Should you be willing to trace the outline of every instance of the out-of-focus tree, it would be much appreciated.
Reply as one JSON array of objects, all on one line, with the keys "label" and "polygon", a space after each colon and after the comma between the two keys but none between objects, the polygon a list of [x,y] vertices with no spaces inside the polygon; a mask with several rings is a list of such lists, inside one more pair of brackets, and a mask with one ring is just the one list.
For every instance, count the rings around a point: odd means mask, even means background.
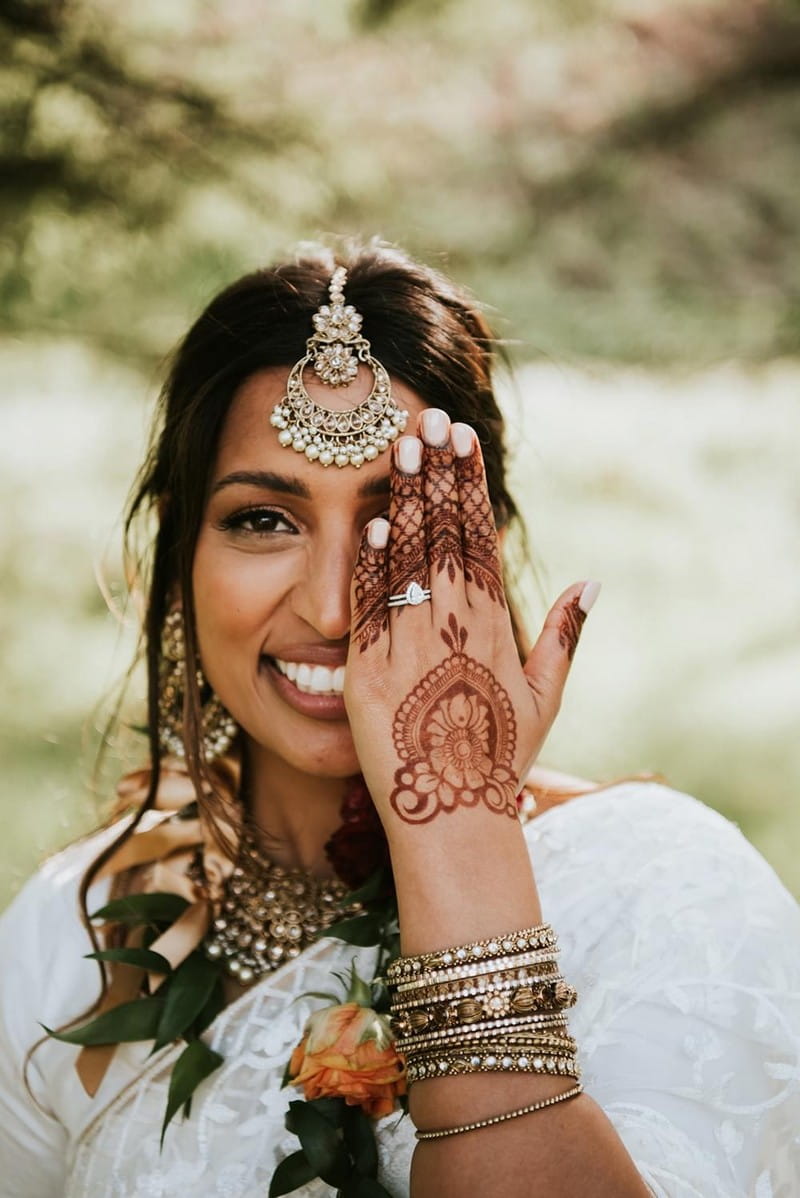
[{"label": "out-of-focus tree", "polygon": [[5,0],[0,21],[7,48],[0,74],[5,109],[0,140],[2,307],[6,325],[19,332],[77,333],[123,355],[159,355],[205,296],[231,274],[300,238],[322,231],[378,230],[429,256],[446,250],[452,268],[511,318],[509,332],[531,337],[530,352],[648,361],[704,360],[734,354],[756,359],[800,348],[799,234],[800,22],[797,4],[775,0],[670,0],[659,5],[607,0],[498,0],[489,8],[480,0],[334,0],[322,7],[307,0],[202,5],[191,0],[119,6],[108,0]]}]

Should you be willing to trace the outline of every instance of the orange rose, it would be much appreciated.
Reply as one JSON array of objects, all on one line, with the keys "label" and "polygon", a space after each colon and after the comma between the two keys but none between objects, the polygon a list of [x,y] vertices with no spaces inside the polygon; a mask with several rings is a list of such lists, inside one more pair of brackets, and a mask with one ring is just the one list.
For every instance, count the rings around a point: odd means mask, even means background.
[{"label": "orange rose", "polygon": [[406,1092],[404,1065],[397,1055],[387,1020],[373,1010],[352,1002],[325,1008],[313,1014],[306,1025],[302,1041],[294,1050],[289,1067],[289,1078],[292,1084],[301,1087],[307,1100],[323,1097],[344,1097],[348,1105],[358,1105],[370,1116],[378,1118],[393,1112],[396,1098]]}]

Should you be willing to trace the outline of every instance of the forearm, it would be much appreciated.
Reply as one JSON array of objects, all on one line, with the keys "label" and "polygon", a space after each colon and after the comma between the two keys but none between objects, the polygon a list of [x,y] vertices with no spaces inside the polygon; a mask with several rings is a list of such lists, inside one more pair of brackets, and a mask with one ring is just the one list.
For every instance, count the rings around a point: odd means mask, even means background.
[{"label": "forearm", "polygon": [[[461,809],[424,827],[403,825],[388,828],[400,913],[402,951],[406,956],[476,941],[541,923],[542,914],[528,851],[520,824],[487,811]],[[613,1127],[598,1106],[584,1093],[570,1100],[502,1124],[419,1144],[415,1153],[411,1185],[412,1198],[446,1198],[475,1193],[485,1198],[531,1198],[539,1194],[554,1198],[588,1192],[590,1177],[592,1198],[643,1198],[649,1193]],[[569,1077],[501,1072],[428,1079],[414,1083],[409,1094],[413,1122],[421,1129],[447,1128],[483,1120],[561,1094],[575,1083]]]}]

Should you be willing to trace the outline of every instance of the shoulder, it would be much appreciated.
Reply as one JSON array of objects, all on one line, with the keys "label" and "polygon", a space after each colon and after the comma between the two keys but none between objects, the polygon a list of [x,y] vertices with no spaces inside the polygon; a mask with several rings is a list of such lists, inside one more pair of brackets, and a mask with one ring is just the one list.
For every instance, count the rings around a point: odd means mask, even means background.
[{"label": "shoulder", "polygon": [[752,945],[785,961],[792,952],[800,962],[800,908],[767,861],[747,839],[737,825],[696,798],[655,782],[629,781],[582,794],[533,818],[525,828],[544,908],[567,911],[581,923],[583,938],[593,928],[598,936],[646,937],[654,952],[668,940],[682,956],[700,941],[720,944],[732,936],[739,944],[749,929],[753,932]]},{"label": "shoulder", "polygon": [[[40,1023],[57,1026],[75,1016],[97,996],[99,976],[95,965],[82,959],[93,948],[82,919],[79,898],[81,882],[88,867],[113,836],[116,829],[106,829],[70,846],[47,860],[30,878],[0,917],[0,959],[4,963],[0,986],[0,1006],[10,1038],[26,1051],[41,1035]],[[103,902],[109,883],[101,882],[90,889],[89,910]]]}]

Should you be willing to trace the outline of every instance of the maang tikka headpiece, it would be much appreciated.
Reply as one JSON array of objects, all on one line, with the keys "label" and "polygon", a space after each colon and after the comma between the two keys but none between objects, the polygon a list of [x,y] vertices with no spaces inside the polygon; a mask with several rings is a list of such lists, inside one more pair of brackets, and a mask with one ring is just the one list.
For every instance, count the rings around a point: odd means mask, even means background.
[{"label": "maang tikka headpiece", "polygon": [[[292,368],[288,378],[286,394],[273,410],[270,423],[277,428],[280,444],[326,466],[330,465],[359,467],[366,461],[374,460],[405,428],[409,412],[399,409],[392,397],[388,372],[371,354],[369,341],[361,334],[362,317],[353,306],[345,304],[343,292],[347,275],[345,267],[336,267],[329,284],[329,303],[323,304],[313,316],[314,333],[306,342],[306,354]],[[336,411],[316,403],[307,392],[302,375],[309,364],[323,383],[333,387],[346,386],[355,380],[361,362],[373,373],[373,386],[366,399],[350,411]]]}]

